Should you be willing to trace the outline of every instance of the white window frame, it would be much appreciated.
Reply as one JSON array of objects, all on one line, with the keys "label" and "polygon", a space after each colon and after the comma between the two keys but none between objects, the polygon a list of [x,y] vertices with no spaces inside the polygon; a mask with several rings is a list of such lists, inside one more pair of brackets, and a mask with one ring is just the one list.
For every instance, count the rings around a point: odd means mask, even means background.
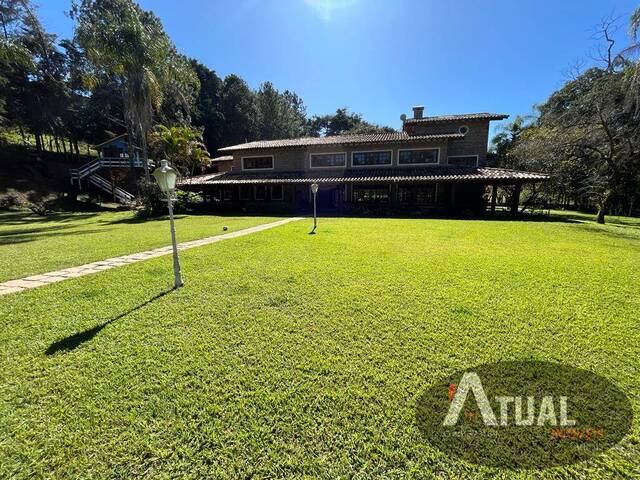
[{"label": "white window frame", "polygon": [[[241,157],[241,167],[242,171],[261,171],[274,170],[275,164],[275,160],[274,155],[254,155],[250,156],[245,156]],[[269,168],[245,168],[245,159],[252,158],[267,158],[265,157],[270,157],[272,161],[272,166]]]},{"label": "white window frame", "polygon": [[454,158],[473,157],[477,158],[476,159],[475,165],[477,168],[479,161],[479,155],[477,154],[470,154],[466,155],[452,155],[447,157],[447,165],[451,165],[449,163],[449,159]]},{"label": "white window frame", "polygon": [[[348,155],[346,151],[341,151],[339,152],[310,152],[308,155],[308,164],[310,169],[328,169],[343,168],[347,168],[348,160]],[[331,166],[317,167],[313,166],[312,161],[312,157],[315,155],[344,155],[344,165],[340,166]]]},{"label": "white window frame", "polygon": [[284,185],[279,185],[281,190],[281,196],[276,198],[276,197],[273,196],[273,191],[274,185],[271,185],[270,188],[270,199],[273,201],[283,201],[284,199]]},{"label": "white window frame", "polygon": [[[376,168],[393,167],[393,149],[385,149],[381,150],[351,151],[351,168]],[[371,153],[374,152],[390,152],[390,163],[386,164],[362,165],[354,165],[354,155],[360,153]]]},{"label": "white window frame", "polygon": [[[440,165],[441,155],[441,147],[423,147],[421,148],[412,148],[398,149],[397,154],[397,159],[396,159],[398,167],[408,167],[424,165]],[[420,151],[422,150],[437,150],[437,161],[434,163],[430,163],[426,162],[422,163],[418,163],[400,164],[400,152],[407,151]]]}]

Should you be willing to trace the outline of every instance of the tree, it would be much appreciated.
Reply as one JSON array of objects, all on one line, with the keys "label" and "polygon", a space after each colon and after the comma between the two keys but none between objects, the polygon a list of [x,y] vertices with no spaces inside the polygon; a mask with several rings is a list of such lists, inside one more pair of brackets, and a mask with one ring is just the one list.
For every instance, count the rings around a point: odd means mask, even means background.
[{"label": "tree", "polygon": [[308,122],[308,130],[311,136],[326,136],[361,133],[373,133],[394,132],[394,128],[383,126],[379,126],[365,121],[360,113],[349,113],[347,107],[336,109],[335,115],[313,116]]},{"label": "tree", "polygon": [[596,217],[597,223],[604,223],[606,214],[614,203],[630,202],[631,209],[637,192],[637,179],[640,168],[638,147],[640,140],[638,123],[633,120],[631,112],[624,108],[626,92],[626,78],[629,66],[625,66],[616,71],[593,67],[566,84],[539,107],[540,116],[534,127],[519,139],[514,150],[515,156],[521,158],[532,157],[542,161],[544,170],[553,173],[556,181],[560,180],[562,185],[569,188],[579,201],[584,200],[597,206],[598,212]]},{"label": "tree", "polygon": [[224,118],[223,133],[222,137],[227,145],[237,144],[251,141],[257,138],[257,131],[256,118],[257,112],[255,102],[255,96],[244,80],[236,75],[227,75],[223,81],[221,94],[222,110]]},{"label": "tree", "polygon": [[[627,97],[628,103],[632,109],[636,120],[640,119],[640,61],[636,61],[629,73],[628,78],[629,87]],[[630,17],[629,32],[632,42],[630,46],[623,50],[622,54],[631,56],[640,54],[640,7],[638,7]]]},{"label": "tree", "polygon": [[130,140],[135,147],[141,149],[146,177],[149,181],[149,171],[147,159],[147,137],[152,127],[154,114],[160,111],[165,94],[169,91],[188,108],[189,99],[198,88],[197,78],[184,57],[178,54],[175,47],[165,32],[159,19],[151,12],[144,11],[130,0],[80,0],[72,5],[72,16],[77,22],[75,37],[78,44],[83,48],[96,72],[119,78],[122,85],[124,118]]},{"label": "tree", "polygon": [[292,92],[288,91],[281,93],[276,89],[271,82],[264,82],[255,95],[255,101],[257,113],[257,128],[259,138],[265,140],[284,138],[297,138],[305,135],[306,128],[306,111],[302,99]]},{"label": "tree", "polygon": [[150,145],[153,151],[161,158],[167,159],[173,165],[183,174],[193,175],[194,171],[208,165],[210,161],[209,154],[202,140],[202,135],[200,131],[190,127],[181,127],[175,126],[169,127],[159,124],[150,136]]},{"label": "tree", "polygon": [[223,140],[224,124],[224,114],[222,108],[222,94],[223,82],[213,70],[192,59],[190,62],[191,67],[195,72],[198,77],[200,85],[199,93],[194,106],[192,117],[192,123],[197,126],[203,129],[203,139],[209,151],[213,152],[225,145]]}]

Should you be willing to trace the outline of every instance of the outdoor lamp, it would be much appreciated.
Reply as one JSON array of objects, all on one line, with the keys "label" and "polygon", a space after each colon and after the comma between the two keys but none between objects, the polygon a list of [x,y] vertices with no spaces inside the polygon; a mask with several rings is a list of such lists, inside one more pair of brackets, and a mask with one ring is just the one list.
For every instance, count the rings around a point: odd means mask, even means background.
[{"label": "outdoor lamp", "polygon": [[169,166],[167,160],[161,160],[161,166],[155,169],[153,175],[157,181],[158,185],[162,192],[169,194],[175,189],[175,185],[177,180],[177,174],[175,170]]},{"label": "outdoor lamp", "polygon": [[181,276],[176,237],[173,213],[172,198],[178,176],[176,171],[168,165],[168,160],[161,160],[161,165],[153,171],[153,175],[161,191],[167,195],[167,199],[169,215],[173,254],[174,288],[182,287],[183,283]]},{"label": "outdoor lamp", "polygon": [[317,215],[316,200],[317,194],[319,187],[317,183],[313,183],[310,187],[313,195],[313,211],[314,219],[313,228],[311,232],[309,233],[314,234],[317,227]]}]

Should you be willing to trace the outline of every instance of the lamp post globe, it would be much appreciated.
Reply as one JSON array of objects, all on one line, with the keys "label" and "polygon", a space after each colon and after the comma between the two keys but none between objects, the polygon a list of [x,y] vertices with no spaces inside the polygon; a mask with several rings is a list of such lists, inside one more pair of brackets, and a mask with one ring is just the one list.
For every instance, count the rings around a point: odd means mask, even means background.
[{"label": "lamp post globe", "polygon": [[161,160],[161,165],[153,171],[153,175],[156,180],[161,191],[165,193],[170,193],[174,191],[177,179],[177,174],[175,170],[170,167],[167,160]]},{"label": "lamp post globe", "polygon": [[170,167],[167,160],[161,160],[161,165],[153,171],[153,175],[161,191],[167,195],[167,203],[169,215],[173,254],[174,286],[176,288],[183,286],[183,284],[178,254],[177,244],[174,221],[172,201],[172,197],[175,190],[176,181],[178,176],[176,170]]}]

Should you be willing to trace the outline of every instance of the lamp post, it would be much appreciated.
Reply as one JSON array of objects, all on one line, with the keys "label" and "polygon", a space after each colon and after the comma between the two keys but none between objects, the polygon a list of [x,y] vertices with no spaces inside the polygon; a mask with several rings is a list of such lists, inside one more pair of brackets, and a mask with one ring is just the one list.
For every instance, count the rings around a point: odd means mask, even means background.
[{"label": "lamp post", "polygon": [[313,218],[314,216],[313,227],[311,233],[315,233],[315,231],[317,227],[317,202],[316,200],[319,187],[317,183],[313,183],[310,188],[313,195]]},{"label": "lamp post", "polygon": [[170,223],[170,227],[173,251],[174,288],[178,288],[183,285],[180,268],[174,222],[172,201],[177,177],[176,171],[169,166],[167,160],[161,160],[161,165],[153,171],[153,175],[156,180],[161,191],[167,195],[167,199]]}]

